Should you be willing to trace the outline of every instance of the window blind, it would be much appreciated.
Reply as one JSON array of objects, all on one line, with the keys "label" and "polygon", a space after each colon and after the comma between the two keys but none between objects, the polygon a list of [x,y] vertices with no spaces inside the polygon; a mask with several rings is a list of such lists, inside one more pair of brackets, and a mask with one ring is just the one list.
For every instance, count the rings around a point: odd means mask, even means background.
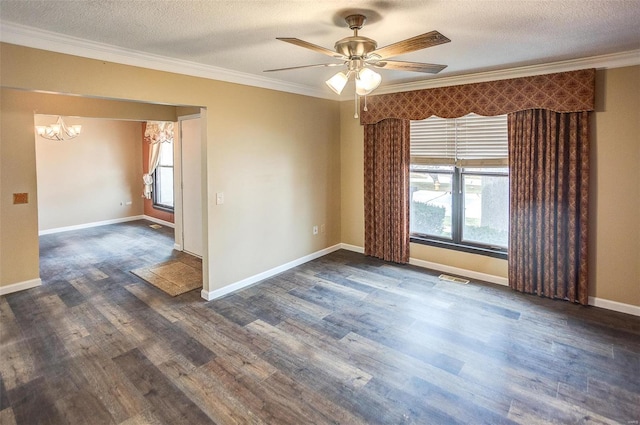
[{"label": "window blind", "polygon": [[421,121],[411,121],[410,129],[411,145],[411,162],[417,164],[443,164],[463,166],[477,166],[508,165],[508,142],[507,115],[494,116],[488,117],[472,114],[453,119],[447,119],[434,116]]}]

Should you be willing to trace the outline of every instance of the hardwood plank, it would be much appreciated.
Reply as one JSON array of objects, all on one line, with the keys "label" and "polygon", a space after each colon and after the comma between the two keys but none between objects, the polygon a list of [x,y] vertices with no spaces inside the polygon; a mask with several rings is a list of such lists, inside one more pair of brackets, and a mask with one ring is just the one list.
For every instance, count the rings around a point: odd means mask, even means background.
[{"label": "hardwood plank", "polygon": [[27,340],[18,340],[20,341],[4,344],[1,349],[2,359],[0,362],[0,373],[3,383],[7,390],[10,390],[34,380],[39,375]]},{"label": "hardwood plank", "polygon": [[371,378],[371,375],[361,370],[350,365],[346,362],[341,362],[337,359],[329,356],[324,352],[316,350],[312,347],[294,338],[282,331],[260,320],[256,320],[247,326],[247,329],[256,333],[268,335],[272,339],[278,342],[281,347],[299,357],[302,357],[307,362],[323,370],[327,373],[340,379],[341,384],[359,388],[366,384]]},{"label": "hardwood plank", "polygon": [[351,358],[359,364],[371,364],[371,368],[376,371],[376,376],[384,377],[385,382],[389,382],[399,388],[403,387],[412,376],[419,377],[424,380],[430,382],[446,391],[462,395],[467,399],[501,414],[506,415],[510,406],[511,398],[497,389],[487,386],[486,382],[469,380],[445,371],[440,368],[356,334],[352,333],[341,341],[345,346],[345,351],[351,353]]},{"label": "hardwood plank", "polygon": [[173,424],[201,424],[214,423],[208,416],[181,391],[154,365],[139,350],[136,349],[112,359],[122,369],[128,378],[149,403],[159,412],[164,421]]},{"label": "hardwood plank", "polygon": [[56,407],[65,422],[71,424],[78,424],[89,423],[97,425],[106,424],[104,425],[117,423],[104,406],[96,396],[90,392],[80,391],[76,391],[56,400]]},{"label": "hardwood plank", "polygon": [[574,406],[578,406],[584,409],[595,413],[619,423],[632,423],[640,417],[640,399],[631,404],[616,397],[611,397],[610,392],[597,391],[583,392],[561,382],[558,387],[557,399],[568,403]]},{"label": "hardwood plank", "polygon": [[8,391],[7,396],[11,403],[11,407],[16,424],[57,424],[66,423],[54,403],[46,392],[41,390],[46,386],[44,377],[39,377],[27,383],[14,388]]},{"label": "hardwood plank", "polygon": [[83,392],[89,394],[99,394],[100,399],[112,419],[117,423],[123,422],[130,417],[135,416],[148,409],[149,405],[142,396],[129,381],[121,369],[117,367],[111,359],[105,356],[103,352],[94,346],[92,350],[75,359],[83,374],[87,383],[83,388]]},{"label": "hardwood plank", "polygon": [[178,357],[160,366],[167,376],[171,377],[181,391],[185,394],[216,423],[225,424],[247,423],[260,424],[265,423],[256,415],[255,411],[260,409],[263,404],[261,400],[253,398],[247,388],[239,383],[235,376],[229,375],[214,361],[197,368],[189,369],[189,365]]},{"label": "hardwood plank", "polygon": [[155,415],[153,411],[149,409],[124,421],[119,423],[119,425],[163,425],[163,422]]},{"label": "hardwood plank", "polygon": [[17,425],[15,417],[11,408],[6,408],[1,410],[0,411],[0,424],[7,425]]},{"label": "hardwood plank", "polygon": [[12,424],[75,423],[174,424],[178,423],[265,424],[316,424],[595,423],[632,423],[640,418],[640,318],[619,313],[515,293],[508,288],[474,281],[465,286],[438,280],[439,272],[388,263],[348,251],[334,252],[212,302],[204,302],[195,291],[172,299],[132,276],[131,270],[184,255],[174,250],[171,229],[154,230],[142,221],[42,236],[41,241],[42,287],[0,297],[0,422]]},{"label": "hardwood plank", "polygon": [[547,398],[543,400],[537,399],[532,399],[522,400],[516,397],[509,412],[508,418],[520,424],[555,424],[586,423],[598,425],[608,425],[619,424],[617,421],[606,418],[593,412],[565,402],[552,398]]}]

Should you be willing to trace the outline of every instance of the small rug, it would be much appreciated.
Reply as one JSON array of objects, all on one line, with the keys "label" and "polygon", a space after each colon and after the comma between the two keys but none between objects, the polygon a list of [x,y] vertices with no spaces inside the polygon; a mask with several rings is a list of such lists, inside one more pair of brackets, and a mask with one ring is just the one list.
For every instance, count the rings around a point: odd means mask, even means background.
[{"label": "small rug", "polygon": [[198,288],[202,288],[202,272],[201,263],[198,268],[198,261],[184,258],[185,262],[181,261],[181,259],[173,260],[133,270],[130,272],[166,293],[174,297]]}]

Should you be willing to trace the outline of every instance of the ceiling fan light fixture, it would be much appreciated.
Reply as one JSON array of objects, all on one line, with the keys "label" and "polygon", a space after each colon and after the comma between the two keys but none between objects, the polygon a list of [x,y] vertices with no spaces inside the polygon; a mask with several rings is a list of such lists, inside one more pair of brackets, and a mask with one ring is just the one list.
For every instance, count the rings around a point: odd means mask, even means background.
[{"label": "ceiling fan light fixture", "polygon": [[368,68],[363,68],[357,73],[355,82],[356,84],[356,93],[361,96],[367,95],[377,88],[381,82],[381,75],[372,70]]},{"label": "ceiling fan light fixture", "polygon": [[337,94],[340,95],[342,91],[346,85],[348,81],[348,76],[342,72],[338,72],[332,77],[328,80],[326,82],[329,88]]}]

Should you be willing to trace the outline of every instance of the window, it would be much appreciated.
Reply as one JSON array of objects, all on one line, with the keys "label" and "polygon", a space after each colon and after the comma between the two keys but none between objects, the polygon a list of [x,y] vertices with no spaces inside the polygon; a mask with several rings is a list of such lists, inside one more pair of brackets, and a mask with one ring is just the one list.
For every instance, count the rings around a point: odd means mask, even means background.
[{"label": "window", "polygon": [[159,162],[154,174],[153,203],[154,208],[173,212],[174,205],[173,186],[173,178],[174,174],[173,163],[173,142],[162,142],[160,145]]},{"label": "window", "polygon": [[411,122],[410,214],[411,241],[501,257],[505,257],[508,240],[508,168],[507,119],[506,115],[491,117],[470,114],[464,117],[453,119],[431,117],[425,120]]}]

